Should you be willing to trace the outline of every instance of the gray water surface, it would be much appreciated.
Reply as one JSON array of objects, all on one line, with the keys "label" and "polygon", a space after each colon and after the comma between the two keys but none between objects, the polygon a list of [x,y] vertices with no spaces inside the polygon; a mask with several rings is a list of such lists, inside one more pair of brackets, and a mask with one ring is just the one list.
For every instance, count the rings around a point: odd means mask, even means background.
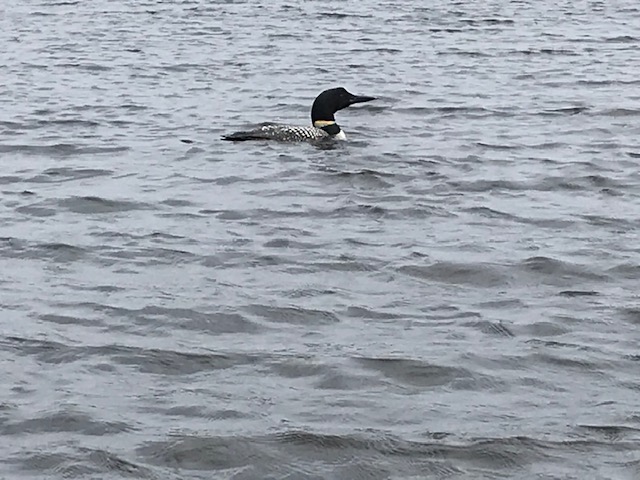
[{"label": "gray water surface", "polygon": [[[167,479],[635,479],[640,477],[639,281],[640,277],[640,8],[635,1],[599,2],[299,1],[28,1],[0,6],[0,310],[0,479]],[[227,143],[220,136],[267,120],[308,125],[310,104],[321,90],[338,86],[379,99],[338,113],[350,141],[326,149],[307,144]]]}]

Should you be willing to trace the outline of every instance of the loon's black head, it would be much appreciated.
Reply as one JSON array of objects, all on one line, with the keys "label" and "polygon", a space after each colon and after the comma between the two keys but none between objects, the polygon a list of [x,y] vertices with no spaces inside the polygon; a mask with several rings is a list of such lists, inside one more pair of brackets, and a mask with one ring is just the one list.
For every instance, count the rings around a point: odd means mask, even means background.
[{"label": "loon's black head", "polygon": [[357,96],[350,93],[344,88],[340,87],[323,91],[315,100],[312,106],[311,113],[311,118],[314,125],[318,122],[324,123],[335,122],[334,113],[356,103],[368,102],[375,99],[374,97],[364,96]]}]

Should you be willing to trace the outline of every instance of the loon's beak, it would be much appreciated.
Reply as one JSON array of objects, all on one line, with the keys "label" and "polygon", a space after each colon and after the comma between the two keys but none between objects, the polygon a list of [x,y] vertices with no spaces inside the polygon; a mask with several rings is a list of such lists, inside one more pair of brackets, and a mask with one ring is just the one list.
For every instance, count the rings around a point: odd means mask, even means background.
[{"label": "loon's beak", "polygon": [[352,105],[358,103],[362,103],[371,101],[376,99],[375,97],[367,96],[362,96],[352,95],[349,101],[349,104]]}]

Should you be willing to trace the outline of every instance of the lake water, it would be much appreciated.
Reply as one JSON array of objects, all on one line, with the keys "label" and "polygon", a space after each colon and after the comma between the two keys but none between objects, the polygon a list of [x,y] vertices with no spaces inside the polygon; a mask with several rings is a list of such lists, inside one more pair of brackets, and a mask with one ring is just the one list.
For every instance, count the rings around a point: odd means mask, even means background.
[{"label": "lake water", "polygon": [[[26,1],[0,6],[0,222],[0,478],[13,479],[469,479],[635,479],[640,477],[640,172],[640,7],[635,1],[360,1]],[[327,149],[311,145],[220,141],[221,135],[269,120],[308,126],[310,105],[319,91],[338,86],[378,100],[340,111],[337,118],[350,140]]]}]

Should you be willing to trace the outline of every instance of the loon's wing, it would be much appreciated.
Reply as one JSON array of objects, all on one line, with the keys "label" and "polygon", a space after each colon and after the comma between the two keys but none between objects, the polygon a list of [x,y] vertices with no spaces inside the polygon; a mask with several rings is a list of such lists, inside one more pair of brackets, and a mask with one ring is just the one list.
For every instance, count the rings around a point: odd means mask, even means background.
[{"label": "loon's wing", "polygon": [[222,137],[223,140],[232,141],[263,140],[294,141],[304,141],[321,139],[329,136],[327,133],[320,129],[313,127],[301,127],[273,124],[264,124],[252,130],[235,132],[231,134]]}]

